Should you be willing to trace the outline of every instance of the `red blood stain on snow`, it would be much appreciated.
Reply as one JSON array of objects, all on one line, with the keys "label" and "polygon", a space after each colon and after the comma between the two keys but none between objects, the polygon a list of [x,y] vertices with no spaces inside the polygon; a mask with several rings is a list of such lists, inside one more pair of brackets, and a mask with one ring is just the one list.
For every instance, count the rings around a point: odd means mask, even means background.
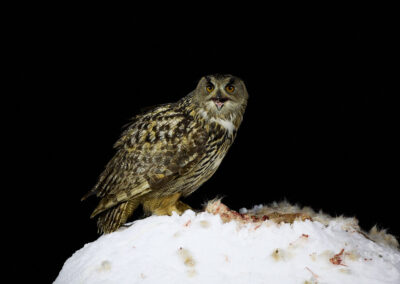
[{"label": "red blood stain on snow", "polygon": [[261,227],[261,224],[257,225],[255,228],[254,226],[254,230],[256,230]]},{"label": "red blood stain on snow", "polygon": [[335,265],[338,265],[347,266],[342,263],[343,261],[342,257],[344,252],[344,249],[342,249],[339,253],[334,255],[333,257],[329,259],[330,262]]}]

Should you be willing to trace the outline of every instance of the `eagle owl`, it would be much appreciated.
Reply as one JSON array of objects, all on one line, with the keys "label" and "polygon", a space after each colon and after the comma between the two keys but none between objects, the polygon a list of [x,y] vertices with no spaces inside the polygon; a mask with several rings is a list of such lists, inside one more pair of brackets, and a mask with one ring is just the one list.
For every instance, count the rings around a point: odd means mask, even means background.
[{"label": "eagle owl", "polygon": [[98,216],[97,224],[100,233],[109,233],[118,229],[140,204],[146,214],[169,215],[174,211],[180,214],[190,207],[178,199],[190,195],[214,174],[235,138],[247,104],[248,94],[245,85],[241,79],[231,75],[207,75],[200,80],[195,90],[177,102],[157,106],[145,113],[136,116],[128,126],[114,146],[117,150],[115,156],[109,161],[94,188],[85,195],[82,200],[94,194],[101,199],[90,218]]}]

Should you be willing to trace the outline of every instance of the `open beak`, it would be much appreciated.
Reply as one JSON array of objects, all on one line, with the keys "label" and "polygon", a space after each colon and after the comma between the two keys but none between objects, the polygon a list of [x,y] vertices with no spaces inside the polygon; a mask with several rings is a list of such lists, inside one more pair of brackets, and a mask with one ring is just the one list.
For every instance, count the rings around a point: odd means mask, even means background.
[{"label": "open beak", "polygon": [[218,96],[216,97],[211,99],[215,104],[218,110],[220,111],[223,107],[225,103],[228,99],[226,98],[220,97],[222,96]]}]

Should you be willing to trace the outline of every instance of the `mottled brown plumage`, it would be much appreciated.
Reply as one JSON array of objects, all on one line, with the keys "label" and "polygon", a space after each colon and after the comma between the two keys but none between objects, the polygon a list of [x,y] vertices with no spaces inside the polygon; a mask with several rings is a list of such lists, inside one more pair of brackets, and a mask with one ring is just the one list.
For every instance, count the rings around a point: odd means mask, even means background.
[{"label": "mottled brown plumage", "polygon": [[195,90],[177,102],[159,106],[141,115],[137,115],[114,146],[117,150],[116,154],[107,165],[94,188],[86,195],[82,199],[95,194],[102,199],[90,217],[98,216],[98,228],[101,233],[109,233],[119,228],[139,205],[143,206],[144,211],[149,214],[170,215],[174,211],[180,214],[190,207],[179,200],[181,196],[186,197],[197,189],[214,174],[235,138],[237,130],[242,120],[248,97],[245,85],[239,78],[229,75],[213,75],[203,77],[199,82]]}]

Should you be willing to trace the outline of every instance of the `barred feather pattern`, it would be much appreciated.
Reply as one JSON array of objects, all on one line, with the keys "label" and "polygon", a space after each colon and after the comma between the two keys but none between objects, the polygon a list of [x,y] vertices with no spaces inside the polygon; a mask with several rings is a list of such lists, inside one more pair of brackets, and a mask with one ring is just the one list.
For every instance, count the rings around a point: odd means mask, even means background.
[{"label": "barred feather pattern", "polygon": [[111,209],[100,214],[97,221],[98,231],[99,234],[110,233],[116,230],[127,221],[128,218],[139,205],[139,200],[136,199],[121,203],[115,206]]},{"label": "barred feather pattern", "polygon": [[[235,79],[238,87],[243,86],[243,92],[225,99],[221,99],[224,90],[221,86],[219,93],[201,93],[206,90],[207,78],[203,78],[196,89],[178,102],[158,106],[143,114],[137,115],[123,132],[119,140],[115,143],[116,155],[110,160],[93,189],[81,199],[94,195],[100,198],[100,202],[90,217],[99,216],[97,223],[100,233],[108,233],[114,231],[123,224],[137,207],[145,202],[151,212],[170,212],[170,210],[161,211],[156,208],[152,208],[152,204],[170,204],[166,202],[150,202],[152,200],[189,195],[197,189],[214,174],[235,138],[238,128],[241,123],[247,102],[247,91],[239,79]],[[227,77],[211,77],[216,87],[228,82],[233,82],[231,75],[223,75]],[[226,103],[221,112],[216,109],[216,99],[220,99],[217,106]],[[171,205],[172,210],[178,208]]]}]

